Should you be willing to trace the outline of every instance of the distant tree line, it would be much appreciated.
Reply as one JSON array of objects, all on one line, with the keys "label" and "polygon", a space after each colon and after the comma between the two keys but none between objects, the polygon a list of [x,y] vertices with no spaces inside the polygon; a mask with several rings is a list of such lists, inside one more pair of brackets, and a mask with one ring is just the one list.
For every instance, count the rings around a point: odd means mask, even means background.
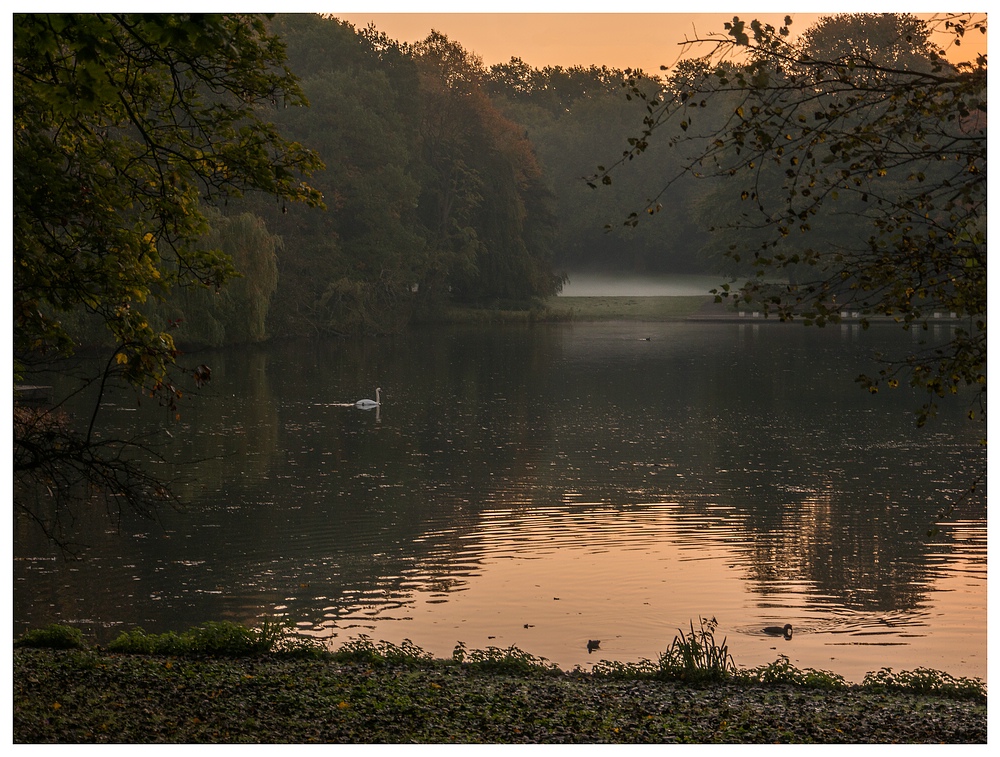
[{"label": "distant tree line", "polygon": [[205,249],[223,247],[241,276],[220,293],[181,291],[145,305],[151,322],[173,329],[178,342],[217,345],[276,337],[391,333],[451,306],[526,309],[559,292],[567,271],[704,272],[720,268],[704,251],[709,235],[690,211],[704,188],[679,189],[666,228],[606,228],[654,187],[677,157],[665,149],[650,155],[628,179],[594,193],[584,180],[601,161],[610,162],[629,148],[628,137],[641,127],[646,103],[629,95],[628,86],[638,86],[654,97],[662,83],[644,73],[593,66],[532,68],[519,59],[487,68],[479,57],[436,31],[415,45],[398,43],[372,27],[360,30],[333,17],[299,14],[273,16],[267,28],[286,45],[287,65],[298,77],[309,107],[274,107],[263,111],[283,136],[319,154],[326,166],[310,175],[310,186],[322,193],[325,209],[295,205],[265,194],[229,199],[213,219]]},{"label": "distant tree line", "polygon": [[[641,72],[594,66],[533,68],[518,58],[492,66],[438,32],[413,45],[396,42],[372,27],[360,30],[333,17],[299,14],[273,16],[266,25],[282,45],[307,103],[260,103],[255,111],[287,139],[317,154],[326,165],[310,176],[310,187],[323,194],[324,208],[289,203],[275,193],[228,198],[211,222],[204,250],[223,249],[240,275],[219,293],[181,289],[143,305],[149,322],[183,342],[216,345],[283,337],[390,333],[451,306],[527,309],[559,291],[567,272],[594,270],[628,272],[694,272],[736,277],[754,272],[754,260],[743,253],[783,228],[784,275],[793,281],[811,272],[804,246],[864,247],[866,226],[842,222],[850,214],[876,218],[863,192],[840,198],[838,207],[794,224],[811,232],[808,243],[787,233],[790,222],[774,222],[772,211],[803,172],[763,160],[754,169],[754,187],[743,195],[732,192],[732,174],[705,164],[698,137],[724,132],[746,99],[746,85],[706,86],[705,81],[742,77],[740,64],[706,58],[682,61],[664,80]],[[926,28],[910,17],[887,15],[880,24],[860,15],[824,19],[804,36],[803,48],[819,60],[837,60],[848,47],[873,51],[883,68],[929,72],[935,61]],[[885,88],[885,76],[869,83],[869,97],[850,111],[859,124],[875,114],[869,103]],[[948,166],[928,164],[919,171],[929,185],[947,181]],[[77,314],[83,341],[101,337],[102,323]],[[733,162],[740,146],[730,141],[709,156],[720,165]],[[637,224],[635,209],[646,200],[658,223]],[[749,196],[767,213],[744,224]],[[697,92],[680,117],[665,105]],[[657,114],[656,140],[644,129],[652,111]],[[890,179],[902,188],[908,176],[890,167]],[[611,182],[609,166],[629,163]],[[754,127],[767,133],[781,128],[773,122]],[[811,187],[792,190],[808,198]],[[604,182],[595,190],[595,169]]]},{"label": "distant tree line", "polygon": [[281,240],[277,282],[268,316],[268,331],[274,335],[345,335],[396,332],[418,317],[431,317],[445,306],[524,308],[559,291],[562,282],[553,262],[554,197],[524,129],[503,114],[491,100],[485,86],[486,72],[478,58],[436,32],[417,45],[403,46],[371,28],[359,31],[337,20],[308,14],[274,17],[270,26],[287,44],[289,66],[298,71],[310,108],[274,110],[273,117],[283,134],[320,152],[327,167],[313,176],[313,184],[323,193],[327,209],[324,213],[274,202],[263,196],[239,204],[240,210],[258,215]]},{"label": "distant tree line", "polygon": [[[955,186],[977,189],[985,175],[974,153],[965,167],[940,157],[939,144],[984,145],[985,92],[976,108],[978,78],[945,65],[925,23],[900,14],[855,14],[824,18],[804,34],[792,52],[809,62],[781,58],[778,33],[732,25],[725,41],[752,54],[749,62],[708,56],[682,61],[663,79],[637,71],[594,66],[533,68],[518,58],[492,66],[437,31],[415,45],[396,42],[372,27],[359,30],[330,16],[295,14],[268,18],[264,24],[302,98],[259,98],[252,116],[308,156],[308,186],[286,167],[239,166],[234,154],[248,139],[226,105],[221,107],[234,144],[214,162],[213,177],[245,168],[265,193],[200,192],[217,211],[183,217],[197,255],[176,254],[180,270],[210,288],[202,290],[166,275],[109,317],[85,296],[24,310],[49,320],[51,307],[61,311],[57,337],[66,344],[95,342],[131,329],[157,345],[163,332],[180,342],[219,345],[285,337],[389,333],[451,306],[527,309],[559,291],[567,273],[589,269],[623,272],[695,272],[734,277],[759,273],[763,262],[776,262],[779,276],[794,284],[816,276],[816,249],[829,248],[850,265],[863,264],[872,228],[903,229],[908,218],[891,216],[894,202],[916,219],[929,186],[942,198]],[[141,183],[117,168],[112,183],[140,198],[155,191],[163,204],[181,196],[171,173]],[[916,131],[910,154],[888,145],[858,169],[849,166],[852,152],[910,124]],[[950,206],[936,205],[928,215],[971,206],[957,238],[984,239],[982,197],[965,194]],[[163,226],[135,244],[164,248],[177,233]],[[881,234],[879,244],[893,250],[917,243],[910,234]],[[831,286],[821,317],[845,303],[844,286]],[[15,172],[45,170],[45,165],[21,150]],[[910,83],[920,83],[920,102],[894,106]],[[94,88],[76,103],[103,103],[113,92]],[[980,264],[975,250],[958,261],[968,271]],[[85,16],[62,21],[70,32],[87,24]],[[833,170],[850,179],[850,187],[830,182]],[[178,33],[154,42],[180,47]],[[976,291],[964,293],[971,309],[979,306]],[[657,223],[639,224],[643,212],[658,216]],[[176,26],[189,37],[198,22]],[[173,130],[200,127],[180,119]],[[127,264],[126,271],[141,275],[144,266]],[[99,45],[93,56],[118,54]],[[841,265],[844,281],[859,276]],[[814,133],[829,141],[810,146]],[[828,82],[809,76],[828,71]]]}]

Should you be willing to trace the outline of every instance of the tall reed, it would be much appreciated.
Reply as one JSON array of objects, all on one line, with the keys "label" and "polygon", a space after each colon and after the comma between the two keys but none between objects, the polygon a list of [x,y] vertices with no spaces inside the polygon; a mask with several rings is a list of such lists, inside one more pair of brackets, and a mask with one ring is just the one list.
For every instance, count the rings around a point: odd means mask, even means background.
[{"label": "tall reed", "polygon": [[678,628],[679,635],[675,637],[670,647],[659,657],[659,673],[665,677],[694,681],[727,679],[736,673],[736,665],[728,649],[726,636],[721,645],[717,644],[714,635],[717,623],[714,617],[710,620],[699,618],[700,629],[695,630],[690,620],[690,632],[686,634]]}]

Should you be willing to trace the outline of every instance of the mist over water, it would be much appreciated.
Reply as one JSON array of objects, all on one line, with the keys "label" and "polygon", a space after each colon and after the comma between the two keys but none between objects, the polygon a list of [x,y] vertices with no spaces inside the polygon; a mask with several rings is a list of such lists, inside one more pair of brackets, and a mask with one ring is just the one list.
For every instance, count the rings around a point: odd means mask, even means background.
[{"label": "mist over water", "polygon": [[573,297],[642,297],[665,296],[689,296],[708,295],[711,290],[728,281],[727,277],[696,274],[657,274],[645,275],[589,273],[570,273],[568,282],[564,286],[560,296]]}]

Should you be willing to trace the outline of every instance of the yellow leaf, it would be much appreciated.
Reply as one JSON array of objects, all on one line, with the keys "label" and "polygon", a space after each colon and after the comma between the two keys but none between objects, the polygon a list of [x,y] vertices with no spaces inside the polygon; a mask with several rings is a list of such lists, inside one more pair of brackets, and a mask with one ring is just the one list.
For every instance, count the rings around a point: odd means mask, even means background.
[{"label": "yellow leaf", "polygon": [[338,703],[338,708],[344,710],[342,709],[347,709],[351,706],[350,705],[347,701],[342,701]]},{"label": "yellow leaf", "polygon": [[52,709],[55,710],[59,710],[62,705],[58,702],[56,702],[52,704]]}]

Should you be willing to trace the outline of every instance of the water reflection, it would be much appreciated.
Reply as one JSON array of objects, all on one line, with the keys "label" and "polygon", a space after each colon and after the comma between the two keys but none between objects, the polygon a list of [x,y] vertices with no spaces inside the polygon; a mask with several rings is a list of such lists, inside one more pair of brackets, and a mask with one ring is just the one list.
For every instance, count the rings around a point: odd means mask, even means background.
[{"label": "water reflection", "polygon": [[[910,337],[887,329],[826,331],[768,325],[569,324],[531,328],[437,329],[367,343],[308,343],[214,354],[212,389],[186,406],[167,452],[182,466],[184,511],[163,513],[159,525],[125,519],[123,539],[99,519],[81,519],[81,537],[94,546],[85,563],[64,564],[20,525],[15,565],[15,621],[18,629],[57,620],[83,624],[107,636],[137,624],[151,631],[183,628],[212,618],[251,622],[263,613],[286,614],[307,631],[336,642],[360,633],[398,642],[405,637],[443,657],[455,644],[517,646],[567,666],[605,659],[654,658],[690,619],[715,615],[739,663],[760,664],[785,653],[798,665],[830,669],[857,680],[868,670],[928,666],[985,678],[985,491],[933,541],[924,532],[945,498],[957,496],[985,458],[975,442],[981,429],[962,420],[963,406],[948,407],[922,431],[913,427],[914,397],[903,391],[871,397],[851,384],[873,350],[906,349]],[[376,384],[383,390],[379,416],[344,406]],[[159,427],[163,417],[142,411],[121,413],[122,423]],[[793,640],[766,638],[759,629],[791,622]],[[600,655],[586,648],[590,639],[601,639]]]}]

